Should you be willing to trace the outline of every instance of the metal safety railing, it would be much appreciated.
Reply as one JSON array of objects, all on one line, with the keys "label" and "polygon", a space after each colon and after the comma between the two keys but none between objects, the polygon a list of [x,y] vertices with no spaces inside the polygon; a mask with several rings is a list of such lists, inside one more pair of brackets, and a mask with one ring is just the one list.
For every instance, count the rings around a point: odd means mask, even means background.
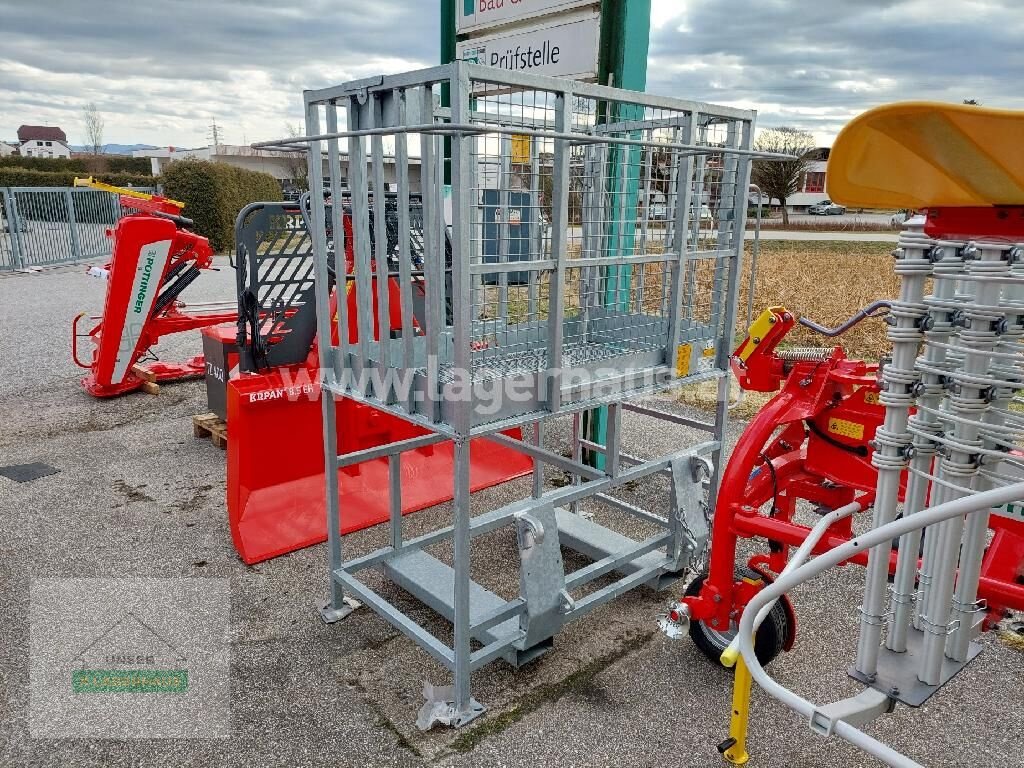
[{"label": "metal safety railing", "polygon": [[[105,257],[111,253],[111,243],[105,234],[127,211],[123,209],[118,195],[99,190],[68,187],[0,187],[0,271],[20,269]],[[155,190],[140,187],[139,191],[150,192]]]}]

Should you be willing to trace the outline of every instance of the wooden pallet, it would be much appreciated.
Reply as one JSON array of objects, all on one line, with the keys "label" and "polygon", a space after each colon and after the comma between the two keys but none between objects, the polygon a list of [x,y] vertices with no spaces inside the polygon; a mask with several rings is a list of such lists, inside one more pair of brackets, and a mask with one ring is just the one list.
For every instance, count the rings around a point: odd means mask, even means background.
[{"label": "wooden pallet", "polygon": [[228,437],[227,432],[227,424],[214,413],[208,413],[193,416],[194,437],[201,438],[209,437],[212,443],[223,450],[226,449]]}]

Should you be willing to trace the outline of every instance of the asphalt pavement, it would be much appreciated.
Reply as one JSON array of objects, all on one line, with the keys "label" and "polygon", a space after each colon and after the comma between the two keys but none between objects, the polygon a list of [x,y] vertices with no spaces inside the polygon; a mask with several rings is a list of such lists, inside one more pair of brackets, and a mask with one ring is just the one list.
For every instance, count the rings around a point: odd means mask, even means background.
[{"label": "asphalt pavement", "polygon": [[[201,382],[164,386],[158,396],[135,394],[112,400],[95,400],[82,391],[70,353],[70,321],[81,311],[96,313],[102,308],[104,286],[78,266],[0,277],[0,466],[44,461],[59,472],[22,484],[0,476],[0,654],[0,765],[5,766],[426,766],[722,766],[715,746],[727,736],[732,677],[702,656],[687,638],[671,641],[656,631],[655,617],[683,587],[664,593],[638,589],[562,630],[549,653],[518,671],[499,661],[474,676],[474,694],[489,710],[466,729],[420,732],[413,725],[424,682],[449,683],[442,668],[378,616],[363,608],[339,624],[325,626],[315,610],[327,591],[327,554],[322,544],[253,567],[241,564],[230,542],[225,510],[225,453],[192,434],[191,416],[207,410]],[[230,736],[218,738],[53,738],[31,722],[30,648],[41,639],[29,628],[32,580],[73,578],[204,578],[231,586],[223,640],[230,656]],[[900,708],[866,729],[927,766],[1019,765],[1024,654],[987,635],[982,655],[921,709]],[[793,597],[800,621],[796,646],[769,667],[778,681],[822,704],[857,692],[845,669],[854,655],[862,572],[849,566],[801,588]],[[750,743],[752,767],[871,766],[873,761],[844,742],[814,735],[802,720],[754,690]],[[514,533],[503,529],[475,540],[474,576],[504,595],[519,589]],[[673,451],[703,436],[631,414],[625,418],[624,446],[649,457]],[[234,274],[218,259],[222,271],[204,274],[185,297],[194,301],[231,298]],[[525,478],[477,495],[475,513],[530,493]],[[450,507],[443,505],[406,518],[408,536],[443,523]],[[345,538],[346,551],[353,556],[381,545],[385,532],[372,528]],[[166,359],[199,353],[198,334],[185,334],[158,349]],[[666,501],[667,488],[652,482],[627,491],[648,504]],[[555,452],[567,448],[568,424],[561,419],[545,438]],[[640,532],[605,509],[598,518],[626,532]],[[691,412],[671,398],[660,398],[659,407]],[[730,448],[744,426],[733,422],[727,431]],[[283,455],[301,446],[266,445]],[[545,477],[550,486],[563,481],[553,470]]]}]

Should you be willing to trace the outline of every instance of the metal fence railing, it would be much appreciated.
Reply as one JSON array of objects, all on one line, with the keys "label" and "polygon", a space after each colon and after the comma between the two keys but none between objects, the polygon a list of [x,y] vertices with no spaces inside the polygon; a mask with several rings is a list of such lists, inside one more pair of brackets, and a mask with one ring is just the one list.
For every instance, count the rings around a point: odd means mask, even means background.
[{"label": "metal fence railing", "polygon": [[[108,256],[111,252],[111,244],[105,233],[125,214],[117,194],[86,188],[62,187],[0,187],[0,270],[23,269],[27,267],[49,265]],[[139,189],[150,193],[155,190]]]}]

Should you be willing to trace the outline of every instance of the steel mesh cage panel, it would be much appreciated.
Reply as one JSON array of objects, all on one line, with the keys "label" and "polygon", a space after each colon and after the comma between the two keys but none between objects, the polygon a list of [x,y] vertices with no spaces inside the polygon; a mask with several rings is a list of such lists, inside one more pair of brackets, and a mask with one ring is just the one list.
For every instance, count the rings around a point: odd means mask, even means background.
[{"label": "steel mesh cage panel", "polygon": [[[350,214],[314,194],[310,213],[323,390],[363,402],[428,428],[429,434],[339,456],[334,396],[323,398],[331,599],[321,614],[331,623],[351,614],[353,595],[400,629],[454,674],[450,706],[454,724],[469,722],[484,709],[470,695],[471,672],[500,657],[517,666],[538,656],[563,624],[639,585],[670,583],[694,563],[686,547],[708,523],[704,483],[714,490],[725,421],[725,401],[710,424],[627,403],[641,394],[725,374],[735,304],[754,113],[454,62],[429,70],[369,79],[305,94],[306,137],[311,188],[342,199],[341,156],[347,155]],[[344,561],[336,468],[387,455],[391,545],[352,560]],[[402,454],[440,443],[452,451],[452,525],[408,539],[402,537]],[[533,457],[532,494],[491,511],[472,510],[473,464],[487,442]],[[471,575],[473,536],[514,525],[521,564],[519,598],[511,601],[491,592]],[[621,452],[624,410],[696,428],[713,439],[658,459],[638,460]],[[358,578],[360,570],[380,566],[384,578],[453,623],[450,645]],[[612,510],[652,524],[659,532],[640,542],[575,513],[582,501],[597,496]],[[608,494],[655,473],[671,478],[668,514],[659,515]],[[572,457],[546,449],[542,427],[561,412],[572,419]],[[607,403],[607,434],[600,445],[582,438],[582,410]],[[393,194],[398,251],[388,233],[392,216],[375,215],[373,200]],[[569,484],[545,490],[544,464],[570,472]],[[561,552],[567,546],[594,562],[567,573]],[[330,270],[346,279],[345,300],[331,301]],[[451,565],[428,553],[431,544],[452,540]],[[583,464],[584,444],[602,452],[604,470]],[[333,322],[350,331],[328,344]],[[533,440],[512,427],[533,423]],[[384,166],[394,164],[390,187]]]},{"label": "steel mesh cage panel", "polygon": [[[441,68],[356,83],[306,95],[313,124],[342,135],[313,143],[314,154],[327,153],[327,177],[333,184],[332,159],[348,152],[352,195],[351,243],[358,332],[356,342],[341,339],[335,369],[339,391],[353,393],[353,376],[378,371],[373,387],[355,394],[410,416],[466,433],[513,420],[664,388],[724,370],[736,293],[736,273],[746,202],[752,113],[552,79],[502,72],[460,62]],[[403,264],[375,241],[379,226],[370,215],[374,194],[393,193],[398,229],[408,230],[413,217],[422,221],[422,261],[419,267],[420,312],[413,314],[413,301],[402,294],[401,328],[380,333],[397,297],[383,287],[390,276],[404,289]],[[497,407],[489,401],[513,379],[522,396]],[[384,183],[383,165],[393,158],[399,170],[392,189]],[[335,215],[326,206],[319,213],[325,233]],[[418,209],[411,203],[414,186],[423,194]],[[408,158],[419,156],[418,180]],[[382,383],[383,370],[399,374]]]}]

